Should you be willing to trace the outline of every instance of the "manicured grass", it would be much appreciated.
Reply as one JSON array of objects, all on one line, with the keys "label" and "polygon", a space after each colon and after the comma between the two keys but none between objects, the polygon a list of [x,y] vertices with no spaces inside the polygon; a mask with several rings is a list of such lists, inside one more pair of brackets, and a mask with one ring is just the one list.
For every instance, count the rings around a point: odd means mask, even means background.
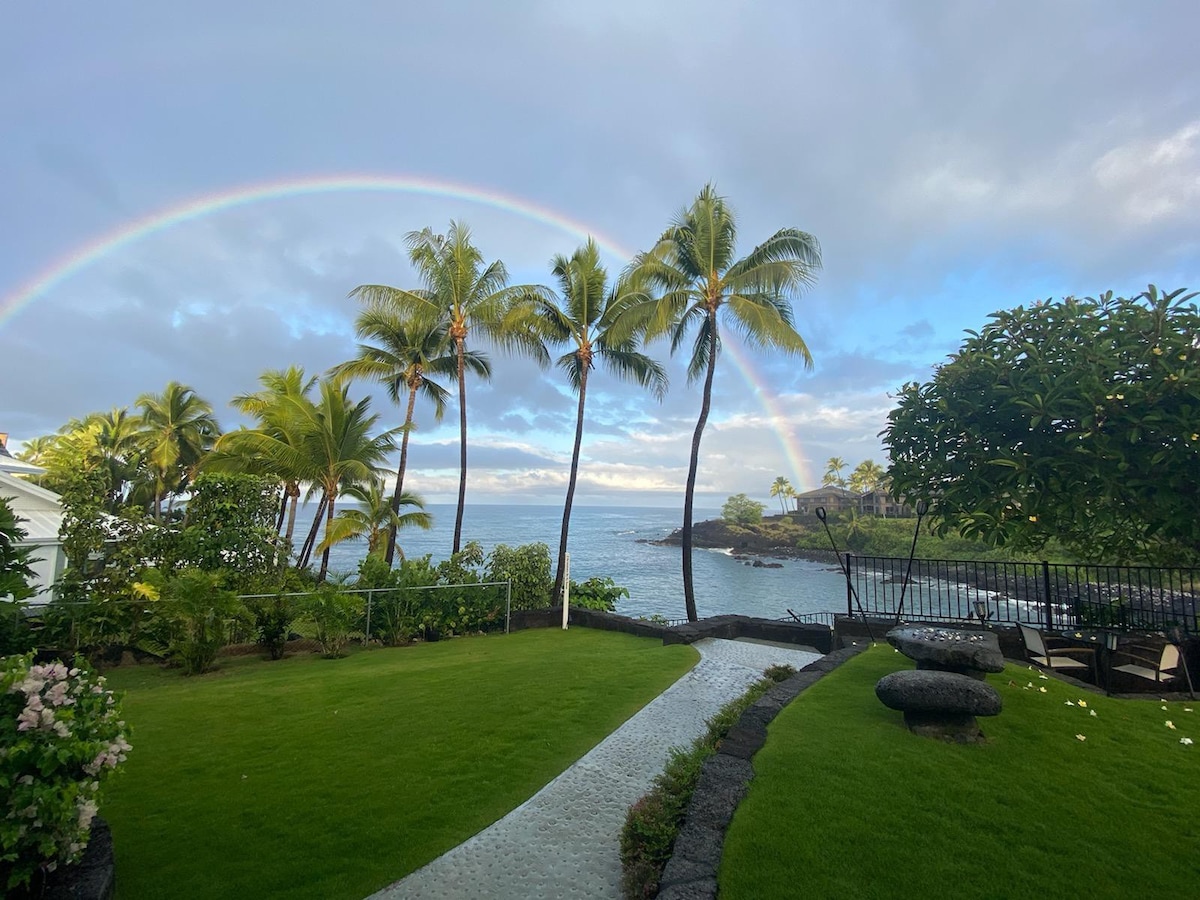
[{"label": "manicured grass", "polygon": [[126,692],[123,711],[133,730],[130,760],[109,791],[101,812],[113,824],[120,898],[304,897],[360,899],[428,862],[519,805],[690,668],[698,657],[693,648],[576,627],[457,639],[409,648],[369,650],[338,661],[305,655],[272,663],[251,659],[229,660],[222,671],[196,678],[151,668],[119,669],[109,674],[110,686]]},{"label": "manicured grass", "polygon": [[885,645],[862,654],[807,690],[771,724],[767,744],[753,760],[757,775],[728,832],[720,879],[721,898],[860,897],[1173,897],[1194,896],[1200,877],[1200,703],[1125,701],[1089,694],[1016,665],[988,678],[1004,698],[1000,716],[980,720],[989,743],[977,746],[952,745],[912,735],[903,727],[902,716],[879,703],[872,688],[880,676],[912,664]]}]

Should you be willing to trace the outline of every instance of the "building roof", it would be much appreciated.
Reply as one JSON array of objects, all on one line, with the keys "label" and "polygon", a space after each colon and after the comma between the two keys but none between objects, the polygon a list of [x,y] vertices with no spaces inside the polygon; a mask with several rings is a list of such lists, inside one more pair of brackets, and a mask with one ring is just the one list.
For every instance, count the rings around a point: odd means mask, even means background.
[{"label": "building roof", "polygon": [[[28,474],[41,474],[45,472],[43,468],[13,457],[6,447],[6,440],[0,440],[0,472]],[[1,436],[6,439],[7,435]]]},{"label": "building roof", "polygon": [[834,495],[850,499],[855,499],[861,496],[857,493],[834,485],[827,485],[812,490],[796,494],[794,498],[803,499],[807,498],[812,499]]},{"label": "building roof", "polygon": [[27,532],[27,541],[34,542],[57,541],[63,518],[61,499],[58,494],[14,476],[0,469],[0,497],[9,498],[11,507],[18,518],[26,520],[18,523],[20,528]]}]

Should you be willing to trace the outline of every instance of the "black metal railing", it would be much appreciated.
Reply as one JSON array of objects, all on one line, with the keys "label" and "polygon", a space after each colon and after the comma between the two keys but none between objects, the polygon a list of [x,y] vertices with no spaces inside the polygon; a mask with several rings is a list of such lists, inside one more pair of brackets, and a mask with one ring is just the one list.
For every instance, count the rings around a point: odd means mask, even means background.
[{"label": "black metal railing", "polygon": [[994,622],[1028,622],[1055,628],[1083,626],[1142,631],[1161,631],[1177,627],[1192,635],[1200,633],[1200,568],[1163,568],[1130,566],[916,559],[898,558],[845,555],[847,615],[858,615],[855,597],[867,616],[935,621],[978,620],[981,613]]}]

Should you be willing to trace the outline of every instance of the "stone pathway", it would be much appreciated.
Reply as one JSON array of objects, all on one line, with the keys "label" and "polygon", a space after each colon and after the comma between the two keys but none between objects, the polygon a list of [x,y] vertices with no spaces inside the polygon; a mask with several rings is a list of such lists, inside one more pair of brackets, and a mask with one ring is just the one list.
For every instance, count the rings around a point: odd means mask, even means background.
[{"label": "stone pathway", "polygon": [[708,638],[693,644],[702,656],[693,669],[520,807],[439,858],[373,896],[372,900],[399,900],[403,898],[494,898],[500,900],[523,898],[620,898],[618,838],[627,810],[648,788],[665,763],[669,747],[686,745],[702,733],[706,720],[728,701],[740,695],[770,664],[787,663],[798,670],[818,658],[819,654],[780,645]]}]

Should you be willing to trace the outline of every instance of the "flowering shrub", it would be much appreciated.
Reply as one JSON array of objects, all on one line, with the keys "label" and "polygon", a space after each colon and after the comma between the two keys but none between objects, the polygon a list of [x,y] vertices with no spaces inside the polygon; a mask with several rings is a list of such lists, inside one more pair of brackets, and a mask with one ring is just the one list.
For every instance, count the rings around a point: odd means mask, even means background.
[{"label": "flowering shrub", "polygon": [[0,658],[0,885],[11,888],[28,883],[39,869],[52,873],[58,865],[78,861],[86,847],[102,781],[124,760],[130,748],[115,696],[104,687],[104,679],[79,666],[70,668],[59,662],[42,665],[33,664],[31,655]]}]

